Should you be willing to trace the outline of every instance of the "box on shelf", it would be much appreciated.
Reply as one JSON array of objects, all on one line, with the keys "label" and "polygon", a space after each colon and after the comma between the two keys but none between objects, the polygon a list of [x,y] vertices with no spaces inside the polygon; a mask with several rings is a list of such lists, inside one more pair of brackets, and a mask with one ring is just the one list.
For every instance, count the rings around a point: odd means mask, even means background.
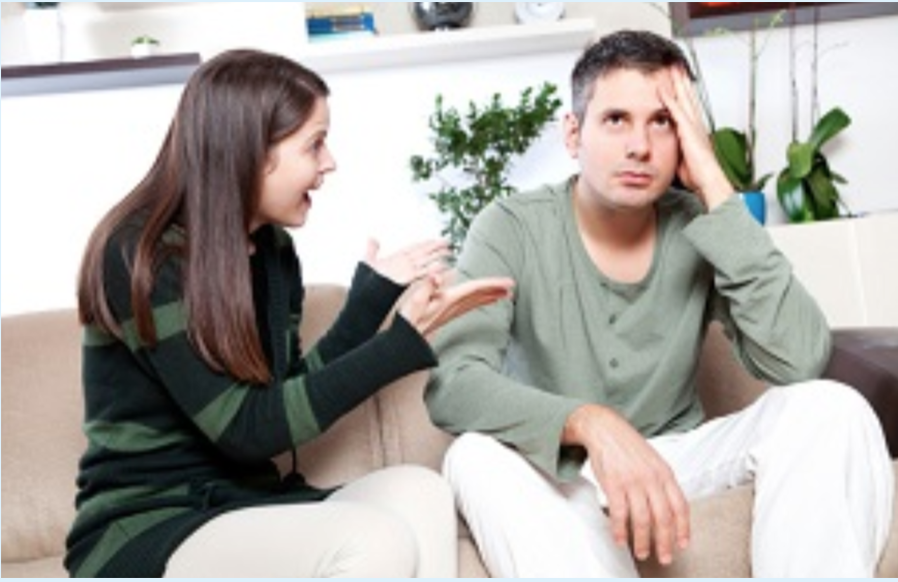
[{"label": "box on shelf", "polygon": [[376,36],[376,30],[373,13],[362,7],[355,7],[336,11],[318,11],[309,14],[306,19],[306,28],[310,42],[362,37]]}]

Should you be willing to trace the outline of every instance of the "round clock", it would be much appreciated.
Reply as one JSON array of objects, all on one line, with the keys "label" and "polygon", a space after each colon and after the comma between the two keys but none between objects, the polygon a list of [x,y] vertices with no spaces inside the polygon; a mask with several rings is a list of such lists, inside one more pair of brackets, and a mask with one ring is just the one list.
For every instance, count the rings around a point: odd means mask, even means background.
[{"label": "round clock", "polygon": [[561,19],[565,10],[563,2],[515,2],[515,13],[517,20],[521,23],[527,23],[553,21]]}]

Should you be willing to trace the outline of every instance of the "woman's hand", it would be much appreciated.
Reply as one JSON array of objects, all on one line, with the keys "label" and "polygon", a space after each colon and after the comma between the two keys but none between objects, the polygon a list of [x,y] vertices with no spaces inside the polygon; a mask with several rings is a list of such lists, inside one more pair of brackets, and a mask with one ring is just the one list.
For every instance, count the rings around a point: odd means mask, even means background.
[{"label": "woman's hand", "polygon": [[399,285],[404,286],[427,277],[440,275],[448,269],[445,259],[450,255],[448,244],[445,240],[434,240],[422,242],[402,249],[393,254],[383,257],[378,257],[380,246],[376,240],[369,238],[365,262],[374,270],[382,276]]},{"label": "woman's hand", "polygon": [[426,339],[430,340],[434,332],[449,321],[472,310],[511,296],[515,281],[503,277],[476,279],[449,287],[443,287],[444,275],[431,275],[414,284],[400,304],[399,313]]}]

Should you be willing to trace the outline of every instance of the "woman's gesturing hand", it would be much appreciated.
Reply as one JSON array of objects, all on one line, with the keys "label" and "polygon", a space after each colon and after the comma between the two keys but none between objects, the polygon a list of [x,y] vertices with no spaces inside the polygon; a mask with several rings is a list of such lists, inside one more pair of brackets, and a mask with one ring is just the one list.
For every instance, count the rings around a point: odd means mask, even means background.
[{"label": "woman's gesturing hand", "polygon": [[511,296],[515,281],[502,277],[475,279],[449,287],[443,287],[443,276],[438,274],[429,276],[415,283],[400,304],[399,313],[418,330],[421,335],[429,340],[434,332],[451,320],[472,310]]},{"label": "woman's gesturing hand", "polygon": [[418,243],[400,250],[384,257],[379,257],[380,244],[375,240],[369,238],[365,261],[368,265],[382,276],[400,285],[407,285],[413,282],[430,276],[439,275],[446,271],[448,267],[445,261],[450,253],[447,241],[443,240],[434,240]]}]

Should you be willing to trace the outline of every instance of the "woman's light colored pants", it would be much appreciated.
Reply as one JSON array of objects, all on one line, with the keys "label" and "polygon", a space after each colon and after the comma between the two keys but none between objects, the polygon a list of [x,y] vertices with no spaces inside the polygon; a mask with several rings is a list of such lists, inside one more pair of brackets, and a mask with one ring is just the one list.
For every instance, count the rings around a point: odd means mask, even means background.
[{"label": "woman's light colored pants", "polygon": [[[853,389],[833,382],[819,381],[771,390],[742,412],[709,422],[688,433],[655,438],[649,441],[671,466],[687,498],[695,499],[754,481],[755,495],[751,546],[754,577],[872,577],[889,534],[895,485],[893,471],[879,423],[866,401]],[[630,552],[615,545],[603,510],[604,497],[587,464],[579,479],[564,485],[542,474],[514,451],[480,434],[467,434],[456,440],[445,458],[444,472],[454,489],[458,503],[492,575],[499,577],[634,577],[638,575]]]},{"label": "woman's light colored pants", "polygon": [[169,560],[165,577],[236,577],[249,578],[272,577],[416,577],[451,578],[457,573],[456,514],[449,487],[437,473],[420,467],[393,467],[366,476],[346,486],[327,500],[319,503],[267,506],[232,511],[212,520],[200,528],[181,545]]}]

